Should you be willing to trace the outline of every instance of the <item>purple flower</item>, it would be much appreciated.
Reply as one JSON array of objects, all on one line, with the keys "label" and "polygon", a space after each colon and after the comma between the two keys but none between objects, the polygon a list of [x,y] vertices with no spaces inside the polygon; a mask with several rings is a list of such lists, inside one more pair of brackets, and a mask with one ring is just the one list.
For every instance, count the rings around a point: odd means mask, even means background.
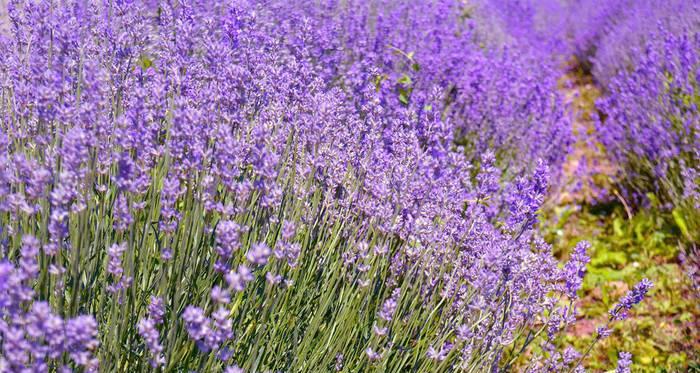
[{"label": "purple flower", "polygon": [[447,341],[440,349],[438,352],[433,346],[429,346],[426,355],[431,359],[440,362],[444,361],[447,357],[452,349],[453,345]]},{"label": "purple flower", "polygon": [[251,249],[249,251],[246,255],[247,260],[252,264],[265,265],[268,259],[271,254],[271,250],[266,244],[261,242],[262,243],[257,243],[252,245]]},{"label": "purple flower", "polygon": [[127,248],[126,243],[119,244],[114,244],[106,251],[109,259],[107,267],[107,273],[111,275],[116,282],[111,283],[108,287],[108,291],[114,293],[125,288],[129,287],[132,278],[123,276],[122,259],[121,257]]},{"label": "purple flower", "polygon": [[134,181],[135,177],[135,164],[131,157],[128,153],[122,153],[118,159],[118,170],[116,175],[115,182],[119,189],[134,192],[132,185]]},{"label": "purple flower", "polygon": [[[544,12],[552,1],[477,1],[466,7],[463,1],[268,1],[244,1],[207,3],[139,1],[91,2],[10,1],[7,28],[0,35],[0,152],[0,248],[0,300],[0,348],[12,371],[97,370],[96,355],[130,360],[139,349],[155,369],[164,367],[167,357],[187,352],[187,362],[168,361],[169,368],[237,371],[232,358],[246,355],[244,339],[281,331],[261,329],[260,317],[272,316],[269,325],[283,325],[290,336],[306,335],[308,347],[345,328],[344,320],[326,315],[339,310],[336,304],[318,304],[325,299],[360,299],[371,320],[372,332],[346,344],[348,357],[378,360],[408,348],[385,336],[402,332],[401,324],[430,318],[435,327],[415,330],[410,339],[439,342],[417,346],[416,367],[437,361],[458,369],[459,360],[475,362],[474,371],[503,366],[501,351],[509,351],[544,322],[552,339],[573,317],[573,308],[561,308],[554,295],[577,296],[588,259],[582,243],[562,270],[535,227],[549,184],[557,179],[574,136],[557,83],[561,75],[558,43],[566,33]],[[690,43],[674,42],[680,66],[696,66]],[[287,311],[297,322],[278,322],[271,306]],[[659,156],[655,146],[676,138],[661,137],[642,152]],[[692,134],[693,116],[672,122]],[[547,351],[555,365],[572,359],[553,350]],[[103,361],[104,371],[126,366],[124,361]],[[635,110],[610,110],[617,123]],[[329,351],[339,369],[344,366],[341,351]],[[81,309],[96,313],[65,320],[57,315],[74,315]],[[130,318],[152,293],[145,314]],[[692,94],[688,79],[672,90]],[[96,320],[106,320],[100,331],[104,346],[98,346]],[[317,308],[323,325],[312,332]],[[641,91],[620,89],[636,99]],[[243,345],[231,340],[240,332]],[[52,311],[49,302],[66,308]],[[189,351],[190,340],[200,351]]]},{"label": "purple flower", "polygon": [[97,324],[93,316],[79,316],[67,321],[65,329],[66,339],[66,349],[71,359],[77,364],[85,367],[90,370],[96,370],[98,365],[98,361],[94,353],[99,345],[97,338],[98,333]]},{"label": "purple flower", "polygon": [[52,312],[47,302],[35,302],[32,306],[31,312],[27,316],[27,325],[26,330],[28,336],[36,340],[42,339],[46,342],[45,350],[49,358],[55,359],[59,357],[63,354],[65,345],[64,320],[52,313]]},{"label": "purple flower", "polygon": [[176,210],[175,205],[178,198],[183,192],[178,178],[170,176],[163,181],[163,186],[161,194],[161,211],[160,228],[167,233],[172,233],[176,230],[180,217],[180,213]]},{"label": "purple flower", "polygon": [[630,373],[630,369],[632,362],[632,354],[627,352],[623,351],[619,353],[618,363],[617,364],[616,373]]},{"label": "purple flower", "polygon": [[290,267],[295,268],[297,265],[297,261],[301,251],[301,244],[295,242],[286,246],[286,254],[287,262]]},{"label": "purple flower", "polygon": [[153,320],[156,324],[160,324],[163,322],[163,318],[165,314],[165,307],[162,298],[154,296],[150,296],[150,301],[148,307],[148,312],[149,318]]},{"label": "purple flower", "polygon": [[34,237],[30,235],[24,235],[22,239],[21,257],[19,265],[22,276],[27,280],[36,278],[39,272],[38,258],[40,247],[40,242]]},{"label": "purple flower", "polygon": [[233,324],[229,317],[229,312],[225,307],[220,307],[212,313],[212,319],[213,331],[206,337],[206,342],[209,348],[213,350],[218,350],[223,343],[233,338]]},{"label": "purple flower", "polygon": [[224,372],[227,373],[245,373],[245,371],[241,368],[236,365],[232,365],[225,368]]},{"label": "purple flower", "polygon": [[240,292],[244,290],[247,283],[253,280],[254,278],[251,271],[244,265],[240,265],[235,271],[233,270],[225,275],[225,279],[229,286],[234,290]]},{"label": "purple flower", "polygon": [[370,347],[368,347],[365,351],[365,353],[370,361],[373,361],[381,359],[382,356],[383,355],[375,351]]},{"label": "purple flower", "polygon": [[283,241],[288,242],[294,237],[295,233],[295,228],[294,223],[293,223],[289,221],[285,220],[282,225],[281,232],[281,236]]},{"label": "purple flower", "polygon": [[153,319],[147,318],[143,318],[138,323],[137,327],[139,335],[144,339],[149,352],[151,356],[151,367],[156,368],[165,365],[165,359],[163,355],[163,348],[159,341],[160,335],[156,327],[156,323]]},{"label": "purple flower", "polygon": [[694,180],[684,178],[697,173],[698,167],[700,139],[697,135],[700,115],[700,106],[685,98],[696,96],[697,66],[700,61],[700,39],[695,26],[700,18],[700,9],[692,2],[674,0],[665,2],[634,2],[632,6],[619,7],[610,17],[616,20],[601,40],[594,61],[594,73],[608,93],[595,103],[606,118],[595,120],[597,139],[605,147],[607,156],[621,167],[615,178],[621,190],[621,197],[634,207],[642,207],[653,202],[648,198],[649,192],[667,208],[692,202]]},{"label": "purple flower", "polygon": [[108,257],[109,259],[107,267],[107,273],[111,274],[118,279],[122,277],[123,271],[121,263],[121,257],[127,249],[126,243],[116,244],[115,242],[107,251]]},{"label": "purple flower", "polygon": [[230,302],[230,294],[228,290],[224,289],[219,286],[214,286],[211,291],[211,297],[214,302],[222,304],[226,304]]},{"label": "purple flower", "polygon": [[[217,226],[216,231],[216,241],[217,245],[216,250],[222,262],[221,266],[225,267],[224,263],[229,260],[234,252],[238,250],[240,246],[240,241],[239,243],[241,229],[239,225],[232,221],[220,221]],[[223,268],[221,269],[225,270],[228,268]]]},{"label": "purple flower", "polygon": [[466,340],[470,339],[473,334],[470,329],[472,328],[468,325],[464,324],[457,327],[455,332],[458,339],[462,341],[466,341]]},{"label": "purple flower", "polygon": [[599,339],[604,339],[610,336],[612,332],[613,331],[606,326],[601,326],[596,329],[597,337]]},{"label": "purple flower", "polygon": [[385,336],[388,332],[388,328],[386,327],[380,327],[375,324],[374,324],[372,329],[374,334],[381,337],[381,336]]},{"label": "purple flower", "polygon": [[577,244],[564,268],[563,275],[565,279],[565,293],[572,300],[577,298],[577,292],[580,288],[583,282],[583,279],[586,273],[586,264],[590,261],[590,257],[587,255],[587,251],[590,247],[590,243],[583,241]]},{"label": "purple flower", "polygon": [[336,372],[342,371],[342,370],[344,366],[344,356],[342,353],[338,353],[335,357],[335,362],[334,367]]},{"label": "purple flower", "polygon": [[270,272],[267,272],[265,275],[266,280],[270,285],[274,285],[278,284],[282,282],[283,278],[281,275],[276,275]]},{"label": "purple flower", "polygon": [[134,222],[133,218],[129,210],[128,202],[124,193],[120,193],[115,202],[114,209],[114,229],[119,232],[126,231],[130,225]]},{"label": "purple flower", "polygon": [[610,312],[610,316],[611,320],[623,320],[627,318],[627,312],[635,305],[641,302],[649,291],[653,286],[652,282],[645,278],[644,278],[630,291],[626,294],[614,308]]},{"label": "purple flower", "polygon": [[203,340],[210,335],[211,331],[210,324],[210,320],[205,315],[204,311],[200,308],[193,306],[187,306],[182,314],[182,318],[185,322],[185,327],[189,336],[195,341],[199,341]]},{"label": "purple flower", "polygon": [[380,318],[388,322],[392,320],[395,312],[398,305],[398,299],[400,295],[400,288],[397,288],[392,291],[391,297],[385,300],[378,314]]},{"label": "purple flower", "polygon": [[171,260],[173,256],[172,251],[169,249],[166,248],[161,251],[161,259],[166,262]]}]

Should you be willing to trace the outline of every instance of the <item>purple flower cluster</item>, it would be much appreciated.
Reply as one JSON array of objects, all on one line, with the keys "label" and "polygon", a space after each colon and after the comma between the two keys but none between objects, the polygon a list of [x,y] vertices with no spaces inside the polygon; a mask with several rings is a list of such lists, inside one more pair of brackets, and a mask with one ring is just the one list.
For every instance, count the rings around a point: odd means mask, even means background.
[{"label": "purple flower cluster", "polygon": [[163,347],[160,341],[160,334],[156,326],[163,323],[163,317],[165,313],[164,307],[162,299],[152,296],[148,308],[148,317],[140,319],[137,325],[138,333],[144,340],[151,357],[150,364],[154,369],[164,365],[166,362],[163,352]]},{"label": "purple flower cluster", "polygon": [[606,19],[605,25],[600,29],[600,37],[595,42],[595,54],[591,56],[592,72],[597,81],[605,86],[609,84],[618,72],[632,68],[639,63],[638,57],[660,27],[671,34],[680,35],[696,29],[700,24],[700,8],[697,3],[691,1],[675,0],[643,0],[639,1],[624,1],[612,2],[592,1]]},{"label": "purple flower cluster", "polygon": [[630,373],[631,371],[630,366],[631,368],[632,362],[632,354],[627,352],[623,351],[619,353],[618,361],[616,371],[616,373]]},{"label": "purple flower cluster", "polygon": [[200,350],[204,352],[213,351],[218,351],[217,356],[222,360],[228,360],[229,355],[225,349],[221,349],[223,344],[227,342],[233,338],[232,322],[229,317],[229,311],[222,306],[212,313],[211,318],[206,316],[203,310],[197,307],[189,306],[183,311],[182,318],[185,323],[185,327],[190,338],[196,342]]},{"label": "purple flower cluster", "polygon": [[610,312],[610,316],[611,320],[623,320],[627,318],[627,312],[635,305],[641,302],[649,291],[653,286],[652,282],[645,278],[638,283],[633,289],[628,292]]},{"label": "purple flower cluster", "polygon": [[[585,244],[579,245],[563,269],[535,230],[538,212],[572,142],[570,123],[557,88],[557,61],[545,62],[551,40],[542,36],[547,23],[537,18],[548,6],[533,8],[522,2],[479,2],[472,8],[457,0],[418,2],[408,0],[177,2],[155,1],[82,2],[9,1],[9,30],[0,34],[0,188],[0,326],[2,355],[12,370],[68,367],[89,370],[101,369],[242,371],[233,361],[253,370],[306,370],[338,363],[358,372],[381,360],[407,364],[397,370],[430,370],[443,363],[478,371],[503,366],[506,347],[533,342],[523,336],[545,324],[548,343],[575,318],[573,305],[559,305],[555,294],[574,300],[588,261]],[[548,348],[535,363],[569,365],[575,353]],[[639,288],[618,310],[628,309],[645,289]],[[488,34],[493,20],[508,42]]]},{"label": "purple flower cluster", "polygon": [[97,324],[94,317],[86,315],[65,319],[53,311],[47,302],[33,301],[34,293],[32,286],[36,278],[36,259],[29,256],[37,253],[37,240],[30,236],[25,236],[20,268],[4,260],[0,262],[0,362],[6,371],[47,371],[54,361],[60,359],[64,354],[77,366],[83,367],[86,371],[97,372],[99,364],[96,355],[99,344],[97,337]]},{"label": "purple flower cluster", "polygon": [[[282,12],[308,18],[315,32],[329,37],[320,38],[315,44],[305,35],[304,47],[327,63],[323,72],[331,72],[354,90],[361,103],[368,102],[366,88],[357,82],[374,81],[386,116],[405,118],[407,108],[417,116],[416,129],[428,142],[425,131],[438,114],[453,127],[459,143],[464,145],[471,159],[475,159],[489,147],[497,151],[499,163],[515,175],[525,167],[534,167],[536,159],[544,158],[553,165],[559,165],[567,153],[572,137],[568,119],[556,90],[557,68],[542,61],[542,55],[531,48],[536,32],[522,32],[527,42],[503,47],[501,43],[490,43],[484,48],[479,42],[489,38],[478,24],[480,20],[464,22],[457,19],[459,13],[471,11],[458,2],[444,1],[422,3],[377,1],[372,5],[361,2],[351,2],[345,5],[336,4],[320,9],[293,1]],[[488,13],[490,18],[497,18],[509,25],[524,25],[526,22],[510,22],[504,17],[521,11],[519,2],[482,2],[476,13]],[[385,13],[374,15],[373,9],[386,9]],[[525,157],[529,160],[526,165],[521,162]]]},{"label": "purple flower cluster", "polygon": [[231,258],[234,252],[237,251],[240,245],[240,227],[234,221],[220,221],[217,227],[216,236],[217,246],[216,251],[219,257],[219,259],[216,264],[216,270],[222,272],[226,272],[229,268],[227,261]]},{"label": "purple flower cluster", "polygon": [[610,157],[622,167],[618,178],[629,200],[644,204],[646,193],[652,192],[665,203],[679,204],[683,202],[698,203],[698,171],[700,164],[700,103],[697,99],[698,72],[697,67],[700,62],[700,34],[694,31],[675,33],[662,28],[648,35],[648,40],[631,69],[622,71],[611,80],[607,87],[609,93],[596,104],[605,117],[597,123],[598,136]]},{"label": "purple flower cluster", "polygon": [[590,258],[587,252],[590,247],[590,243],[583,241],[577,244],[570,256],[569,260],[564,267],[565,286],[564,293],[571,299],[577,299],[577,291],[581,288],[586,272],[586,266],[589,262]]},{"label": "purple flower cluster", "polygon": [[579,0],[569,4],[570,22],[570,48],[582,66],[588,69],[604,94],[596,104],[599,115],[595,115],[596,132],[594,140],[603,145],[606,155],[616,167],[614,181],[621,191],[621,197],[636,207],[648,204],[650,200],[647,195],[651,193],[667,207],[681,205],[700,206],[698,170],[700,166],[698,128],[700,121],[697,96],[698,76],[697,70],[700,47],[698,31],[700,24],[700,7],[697,2],[680,0],[663,1],[659,0],[618,1]]},{"label": "purple flower cluster", "polygon": [[111,275],[113,281],[107,288],[108,291],[114,293],[126,288],[130,285],[131,279],[123,275],[122,260],[122,256],[127,249],[126,244],[122,243],[123,244],[113,244],[107,251],[107,255],[109,259],[107,265],[107,274]]}]

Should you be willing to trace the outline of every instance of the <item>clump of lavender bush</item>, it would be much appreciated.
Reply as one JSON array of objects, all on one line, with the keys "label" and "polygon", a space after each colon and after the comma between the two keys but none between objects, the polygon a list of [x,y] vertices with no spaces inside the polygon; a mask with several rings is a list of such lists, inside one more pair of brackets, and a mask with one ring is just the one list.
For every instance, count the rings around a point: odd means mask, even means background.
[{"label": "clump of lavender bush", "polygon": [[671,0],[664,1],[656,0],[644,0],[632,2],[623,2],[617,12],[608,14],[612,21],[596,43],[595,54],[591,59],[593,66],[593,75],[605,88],[620,70],[630,70],[635,68],[639,62],[638,58],[645,47],[654,38],[653,34],[661,27],[670,34],[679,35],[700,28],[700,5],[693,1]]},{"label": "clump of lavender bush", "polygon": [[[544,159],[557,174],[573,140],[569,119],[556,88],[559,72],[551,61],[542,61],[542,54],[530,47],[486,43],[487,37],[481,32],[479,16],[495,6],[477,8],[467,7],[456,1],[421,2],[387,1],[367,2],[363,1],[331,2],[319,7],[306,2],[291,1],[275,9],[276,13],[292,15],[279,22],[285,34],[298,34],[302,30],[304,34],[291,37],[296,44],[303,43],[308,54],[321,63],[323,74],[352,92],[361,105],[366,101],[367,82],[374,82],[374,87],[380,94],[384,115],[403,120],[408,111],[416,114],[416,131],[424,132],[430,124],[425,119],[438,114],[448,124],[466,150],[467,157],[473,163],[478,163],[481,155],[489,148],[495,153],[498,165],[511,179],[533,171],[537,159]],[[537,34],[530,32],[532,40]]]},{"label": "clump of lavender bush", "polygon": [[[573,3],[570,9],[573,21],[571,25],[572,49],[580,61],[588,65],[603,94],[596,102],[596,140],[600,142],[617,170],[612,179],[619,191],[614,196],[633,209],[650,208],[658,210],[676,226],[682,252],[680,258],[693,282],[697,285],[698,261],[697,246],[700,241],[700,213],[700,118],[698,89],[700,60],[700,8],[695,1],[611,1],[581,0]],[[604,190],[598,197],[610,198]]]},{"label": "clump of lavender bush", "polygon": [[604,91],[617,73],[623,70],[634,69],[638,62],[637,58],[651,36],[660,26],[674,34],[681,34],[688,30],[696,30],[700,25],[700,8],[694,1],[674,0],[623,0],[611,1],[589,0],[576,0],[568,3],[569,25],[567,33],[571,51],[581,65],[589,70]]},{"label": "clump of lavender bush", "polygon": [[[700,161],[700,115],[698,95],[698,68],[700,64],[700,34],[689,30],[683,33],[673,33],[662,28],[651,35],[633,70],[622,70],[608,85],[609,94],[596,103],[604,116],[596,125],[601,142],[612,159],[623,167],[618,178],[628,199],[639,204],[648,202],[645,193],[652,193],[665,204],[685,208],[690,212],[697,211],[700,201],[699,179]],[[687,227],[684,233],[689,234]]]},{"label": "clump of lavender bush", "polygon": [[[552,85],[527,64],[504,50],[485,51],[475,45],[458,2],[445,1],[413,8],[413,2],[366,2],[299,7],[297,14],[281,12],[287,3],[219,2],[21,2],[9,3],[10,35],[0,39],[0,261],[0,367],[10,371],[290,371],[491,371],[511,368],[525,352],[534,355],[529,367],[534,371],[581,369],[578,352],[554,348],[559,336],[576,318],[575,302],[588,259],[583,243],[566,265],[559,266],[547,244],[532,230],[551,175],[564,157],[568,134]],[[543,133],[557,135],[545,144],[538,142]]]}]

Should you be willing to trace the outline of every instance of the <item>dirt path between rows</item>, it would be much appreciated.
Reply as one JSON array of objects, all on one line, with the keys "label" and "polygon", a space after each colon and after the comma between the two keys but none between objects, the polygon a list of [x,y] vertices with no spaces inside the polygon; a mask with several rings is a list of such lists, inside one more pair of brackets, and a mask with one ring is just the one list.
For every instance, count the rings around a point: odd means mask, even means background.
[{"label": "dirt path between rows", "polygon": [[560,80],[560,91],[563,95],[565,103],[571,110],[572,129],[575,137],[575,143],[571,152],[563,165],[562,177],[564,182],[562,188],[556,192],[552,199],[552,203],[557,206],[586,203],[593,203],[605,188],[609,187],[609,179],[615,174],[615,167],[606,158],[600,146],[595,140],[594,131],[595,100],[601,95],[600,91],[593,82],[591,77],[576,71],[570,71]]}]

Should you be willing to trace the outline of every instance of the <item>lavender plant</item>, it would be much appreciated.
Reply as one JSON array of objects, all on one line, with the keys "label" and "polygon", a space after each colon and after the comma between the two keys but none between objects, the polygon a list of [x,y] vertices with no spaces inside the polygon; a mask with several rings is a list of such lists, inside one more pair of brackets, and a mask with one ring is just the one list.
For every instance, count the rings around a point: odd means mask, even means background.
[{"label": "lavender plant", "polygon": [[[542,54],[528,44],[493,44],[483,30],[479,17],[487,12],[498,15],[492,4],[466,6],[454,1],[418,2],[388,1],[364,2],[329,2],[328,6],[319,8],[306,2],[290,2],[276,9],[277,13],[294,15],[282,22],[286,34],[291,32],[286,25],[305,22],[307,26],[297,28],[322,35],[316,45],[309,35],[296,36],[294,40],[302,40],[308,54],[331,66],[323,69],[343,86],[349,88],[362,104],[368,100],[365,96],[366,82],[374,80],[385,114],[402,119],[408,109],[418,114],[418,131],[425,131],[424,116],[439,115],[450,124],[461,145],[465,146],[469,160],[478,164],[480,155],[490,148],[495,154],[499,168],[505,170],[511,179],[533,170],[537,159],[545,159],[556,174],[573,141],[568,117],[556,88],[559,72],[552,61],[543,61]],[[521,31],[520,38],[528,40],[536,39],[536,33]]]},{"label": "lavender plant", "polygon": [[652,34],[638,63],[632,71],[623,71],[611,82],[609,95],[599,100],[598,105],[604,116],[597,129],[608,154],[619,164],[624,165],[623,173],[618,176],[631,201],[644,201],[645,193],[652,192],[665,203],[687,206],[694,210],[698,207],[698,176],[700,139],[698,103],[696,91],[698,83],[697,68],[699,64],[700,40],[697,33],[690,31],[678,35],[661,28],[657,33]]},{"label": "lavender plant", "polygon": [[697,287],[697,247],[700,237],[697,233],[700,226],[700,188],[700,116],[698,94],[698,68],[700,64],[700,36],[694,28],[682,29],[678,33],[659,25],[656,31],[647,35],[648,42],[631,70],[621,70],[608,86],[609,94],[596,102],[603,115],[597,122],[597,131],[601,142],[612,159],[622,166],[619,173],[615,176],[625,198],[637,206],[646,206],[658,202],[678,228],[681,251],[680,257],[693,284]]},{"label": "lavender plant", "polygon": [[[9,371],[320,371],[489,371],[511,369],[525,353],[537,356],[529,363],[531,371],[581,369],[579,353],[557,350],[558,337],[576,318],[575,302],[588,259],[584,244],[563,268],[551,255],[551,248],[532,230],[550,179],[564,155],[569,134],[547,67],[536,70],[507,50],[484,50],[475,43],[459,2],[446,1],[411,7],[412,2],[334,3],[300,6],[294,13],[285,2],[89,2],[9,2],[9,34],[0,38],[0,259],[0,368]],[[535,141],[546,133],[555,141]]]},{"label": "lavender plant", "polygon": [[[595,47],[595,53],[591,58],[594,76],[605,88],[620,70],[630,70],[635,68],[639,62],[637,58],[661,25],[668,33],[678,35],[690,30],[696,30],[700,25],[700,9],[697,3],[685,1],[667,1],[645,0],[633,2],[620,2],[614,12],[608,12],[607,16],[610,17],[610,21],[597,41]],[[596,4],[605,9],[605,5]]]},{"label": "lavender plant", "polygon": [[697,3],[685,1],[667,1],[659,2],[655,0],[603,2],[593,0],[576,2],[572,9],[576,14],[571,33],[580,37],[573,40],[573,49],[581,60],[590,65],[591,72],[604,94],[595,104],[600,114],[596,119],[596,131],[595,140],[600,142],[609,158],[618,168],[613,180],[620,190],[615,192],[616,198],[633,208],[647,207],[659,208],[678,229],[676,233],[683,248],[681,259],[688,267],[689,277],[695,282],[696,248],[700,238],[697,234],[700,225],[698,189],[699,180],[698,102],[698,31],[700,10]]},{"label": "lavender plant", "polygon": [[697,29],[700,21],[700,9],[694,1],[667,1],[647,0],[633,1],[621,0],[615,1],[577,0],[568,3],[569,23],[568,35],[571,51],[583,67],[589,69],[594,78],[600,83],[602,89],[606,89],[618,72],[636,68],[640,52],[660,25],[669,32],[676,34],[691,30]]}]

